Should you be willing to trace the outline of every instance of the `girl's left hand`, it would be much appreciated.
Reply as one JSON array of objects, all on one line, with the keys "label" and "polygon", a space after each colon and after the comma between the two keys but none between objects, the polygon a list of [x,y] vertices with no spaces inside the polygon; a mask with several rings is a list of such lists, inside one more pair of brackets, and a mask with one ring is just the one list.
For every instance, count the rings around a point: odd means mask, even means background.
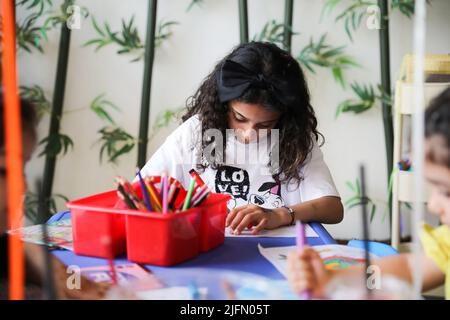
[{"label": "girl's left hand", "polygon": [[228,214],[226,221],[226,226],[231,228],[234,234],[240,234],[245,228],[254,226],[251,232],[254,235],[265,229],[274,229],[281,226],[289,224],[291,218],[289,212],[284,208],[267,209],[251,204],[250,204],[234,209]]}]

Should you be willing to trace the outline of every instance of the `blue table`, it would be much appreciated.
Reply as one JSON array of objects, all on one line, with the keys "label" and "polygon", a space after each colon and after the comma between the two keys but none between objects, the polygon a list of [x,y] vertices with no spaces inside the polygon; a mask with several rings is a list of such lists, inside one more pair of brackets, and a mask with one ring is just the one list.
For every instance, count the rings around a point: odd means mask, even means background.
[{"label": "blue table", "polygon": [[[202,253],[198,256],[190,260],[171,267],[160,267],[152,265],[146,265],[146,268],[152,271],[157,277],[166,278],[176,270],[182,271],[197,268],[201,268],[211,270],[223,270],[247,272],[263,276],[273,280],[285,280],[284,276],[265,258],[259,253],[258,244],[266,248],[271,247],[291,246],[295,245],[295,238],[281,237],[245,237],[227,238],[226,236],[224,244],[206,253]],[[82,268],[107,265],[107,261],[102,259],[77,255],[71,251],[63,250],[53,250],[53,254],[61,260],[65,265],[76,265]],[[308,244],[312,246],[336,243],[323,226],[319,223],[312,223],[309,224],[320,237],[307,238]],[[398,254],[393,248],[383,243],[369,242],[369,251],[381,257]],[[70,211],[55,214],[48,222],[61,220],[70,218]],[[364,247],[364,242],[357,240],[351,240],[348,245],[354,247]],[[120,264],[129,263],[125,255],[115,259],[115,263]]]},{"label": "blue table", "polygon": [[[218,280],[218,273],[228,271],[241,272],[238,280],[240,284],[242,272],[250,273],[259,276],[263,276],[271,281],[267,290],[272,291],[273,287],[281,285],[282,299],[296,298],[289,289],[285,278],[268,260],[261,255],[258,249],[258,244],[265,247],[294,246],[296,241],[295,237],[226,237],[224,244],[210,251],[202,254],[190,260],[172,267],[161,267],[150,265],[145,266],[159,279],[171,286],[189,286],[192,281],[201,287],[208,287],[208,299],[224,299],[223,292]],[[72,251],[62,250],[53,250],[53,254],[67,265],[75,265],[82,268],[108,265],[104,259],[75,255]],[[311,228],[320,236],[307,238],[308,244],[312,246],[336,243],[323,226],[319,223],[310,223]],[[381,243],[369,242],[370,251],[379,256],[392,255],[398,253],[391,247]],[[52,217],[49,222],[71,218],[68,210]],[[356,240],[351,240],[348,245],[354,247],[363,247],[364,242]],[[115,259],[115,264],[124,264],[129,263],[125,255]],[[191,279],[194,275],[195,280]]]},{"label": "blue table", "polygon": [[[295,245],[295,238],[283,237],[238,237],[232,238],[226,237],[223,245],[206,253],[203,253],[196,257],[190,260],[172,267],[160,267],[152,265],[146,265],[147,268],[157,275],[163,275],[175,269],[202,268],[248,272],[261,275],[274,280],[278,280],[285,279],[283,275],[266,259],[258,252],[258,243],[265,247],[290,246]],[[61,260],[65,265],[77,265],[81,267],[102,266],[107,264],[107,260],[91,257],[79,256],[70,251],[64,250],[53,250],[53,254]],[[310,246],[336,243],[323,226],[319,223],[310,223],[311,228],[320,236],[316,237],[306,238]],[[70,218],[70,211],[55,214],[48,222],[51,222]],[[115,259],[116,264],[129,262],[125,256]]]}]

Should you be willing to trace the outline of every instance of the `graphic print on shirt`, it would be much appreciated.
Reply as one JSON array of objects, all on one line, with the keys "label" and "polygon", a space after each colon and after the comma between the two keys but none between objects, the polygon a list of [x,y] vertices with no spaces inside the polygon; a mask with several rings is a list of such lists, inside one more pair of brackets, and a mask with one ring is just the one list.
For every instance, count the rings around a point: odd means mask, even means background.
[{"label": "graphic print on shirt", "polygon": [[264,182],[258,190],[258,192],[263,192],[263,194],[250,194],[249,204],[252,204],[268,208],[277,208],[283,206],[284,202],[281,196],[281,189],[280,185],[275,182]]},{"label": "graphic print on shirt", "polygon": [[228,203],[228,207],[230,210],[236,207],[236,200],[240,198],[247,202],[248,198],[248,194],[250,189],[250,185],[249,176],[247,171],[243,169],[230,166],[222,166],[216,171],[215,182],[215,192],[220,193],[225,193],[230,194],[233,198]]},{"label": "graphic print on shirt", "polygon": [[250,180],[248,172],[244,169],[230,166],[222,166],[217,171],[215,177],[215,192],[220,193],[226,193],[232,196],[227,205],[229,210],[248,204],[252,204],[269,209],[283,206],[284,202],[281,196],[281,189],[280,184],[275,183],[274,181],[261,183],[263,184],[249,196],[250,188]]}]

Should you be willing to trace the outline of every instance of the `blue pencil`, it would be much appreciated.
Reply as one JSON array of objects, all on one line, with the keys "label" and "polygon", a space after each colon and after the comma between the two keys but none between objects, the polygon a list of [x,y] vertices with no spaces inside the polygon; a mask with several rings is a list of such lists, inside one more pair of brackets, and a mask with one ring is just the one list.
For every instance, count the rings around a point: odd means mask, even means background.
[{"label": "blue pencil", "polygon": [[150,201],[150,197],[148,193],[148,191],[145,184],[141,174],[139,168],[137,168],[136,171],[139,178],[140,186],[142,190],[145,204],[149,211],[153,211]]}]

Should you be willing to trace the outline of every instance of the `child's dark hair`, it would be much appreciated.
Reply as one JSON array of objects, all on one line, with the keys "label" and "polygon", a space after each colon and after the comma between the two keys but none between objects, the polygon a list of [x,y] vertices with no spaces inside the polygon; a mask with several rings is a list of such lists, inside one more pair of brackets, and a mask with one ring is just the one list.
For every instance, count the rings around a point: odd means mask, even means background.
[{"label": "child's dark hair", "polygon": [[[214,69],[205,79],[194,95],[187,102],[187,113],[181,118],[185,121],[195,115],[199,116],[202,126],[202,138],[207,129],[217,129],[222,132],[223,146],[226,146],[225,139],[228,122],[228,102],[222,103],[219,97],[217,80],[224,64],[230,60],[257,74],[259,78],[274,82],[284,82],[283,95],[274,95],[273,91],[255,84],[250,86],[235,100],[246,103],[259,104],[268,109],[280,112],[281,116],[275,128],[279,130],[279,168],[271,168],[274,180],[278,182],[301,181],[300,168],[313,148],[314,142],[324,137],[317,131],[317,120],[313,109],[310,103],[310,96],[303,72],[298,63],[289,53],[270,43],[252,42],[238,46],[228,55],[216,65]],[[209,165],[215,170],[222,164],[218,163],[205,163],[198,165],[199,169],[203,169]],[[202,143],[203,149],[211,142],[203,138]],[[225,153],[221,157],[225,160]]]},{"label": "child's dark hair", "polygon": [[[37,121],[37,118],[34,106],[28,101],[24,99],[20,99],[21,108],[21,112],[22,132],[28,131],[32,134],[34,139],[36,134],[35,129]],[[0,92],[0,121],[2,129],[0,131],[0,150],[4,147],[5,142],[4,135],[4,111],[3,96],[3,92]]]},{"label": "child's dark hair", "polygon": [[[435,98],[430,104],[425,113],[425,136],[429,141],[426,150],[426,158],[430,161],[437,164],[446,166],[450,168],[450,86],[445,91]],[[438,138],[436,142],[431,143],[431,138]]]}]

